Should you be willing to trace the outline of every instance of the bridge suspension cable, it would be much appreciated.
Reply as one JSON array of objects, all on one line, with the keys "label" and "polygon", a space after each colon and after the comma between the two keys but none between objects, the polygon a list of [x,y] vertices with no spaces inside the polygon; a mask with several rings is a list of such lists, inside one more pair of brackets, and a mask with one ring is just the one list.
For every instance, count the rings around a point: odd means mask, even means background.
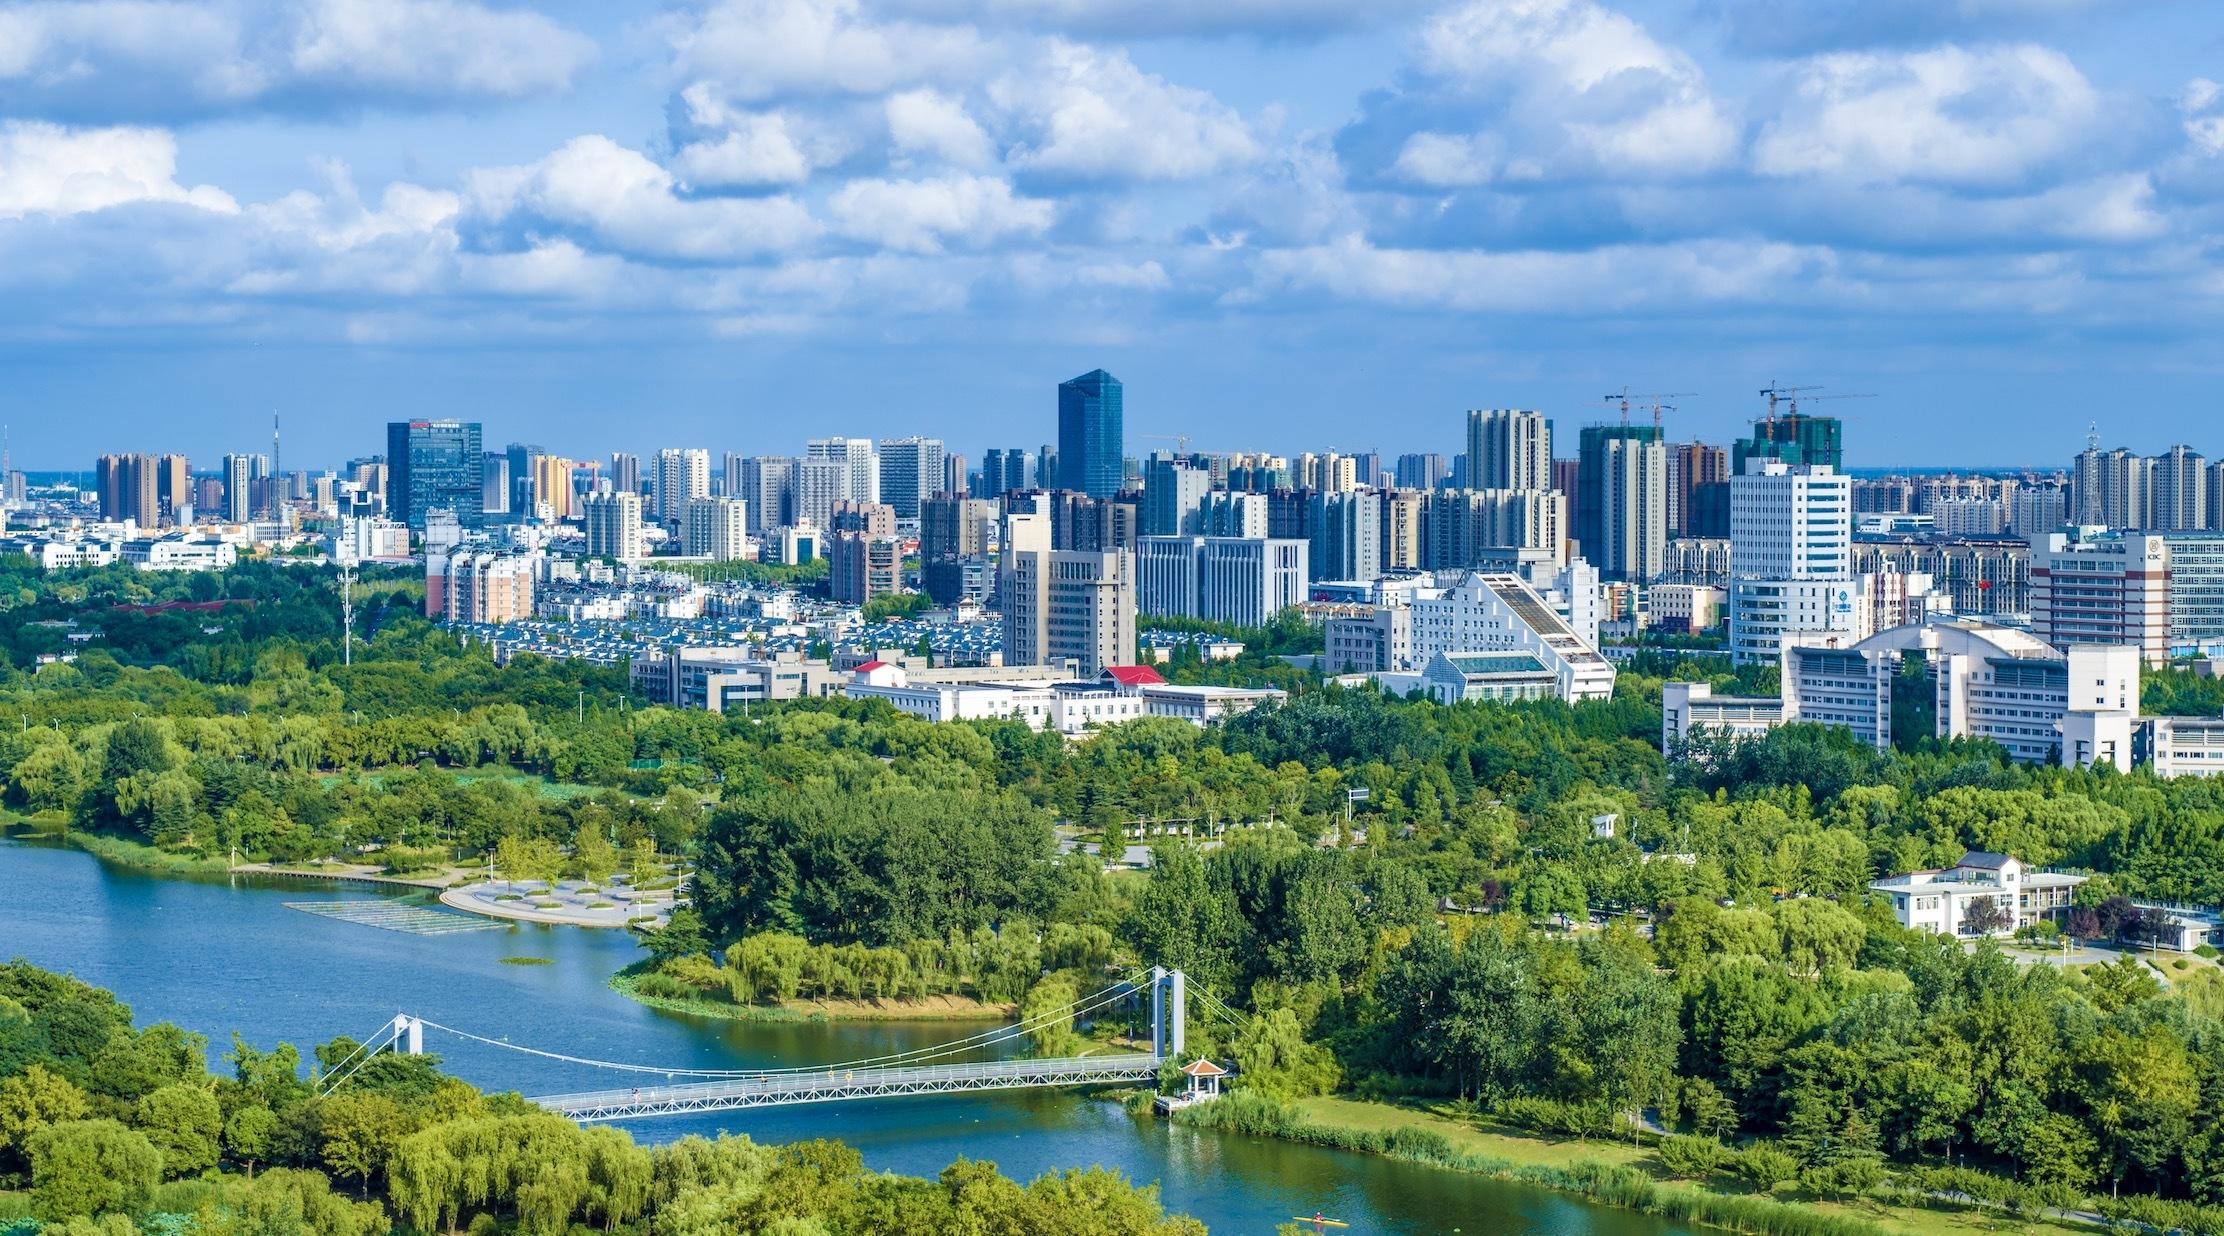
[{"label": "bridge suspension cable", "polygon": [[763,1077],[912,1064],[988,1047],[1023,1035],[1066,1016],[1078,1016],[1118,1002],[1138,991],[1129,975],[1059,1008],[1038,1013],[1013,1024],[948,1042],[885,1055],[812,1065],[731,1069],[654,1066],[581,1057],[491,1038],[420,1018],[417,1022],[427,1029],[438,1030],[477,1043],[565,1063],[630,1073],[713,1078]]},{"label": "bridge suspension cable", "polygon": [[328,1094],[365,1065],[377,1054],[377,1050],[391,1041],[391,1034],[384,1042],[377,1037],[381,1031],[390,1031],[396,1023],[389,1021],[367,1036],[358,1040],[356,1049],[324,1073],[318,1084],[318,1094]]}]

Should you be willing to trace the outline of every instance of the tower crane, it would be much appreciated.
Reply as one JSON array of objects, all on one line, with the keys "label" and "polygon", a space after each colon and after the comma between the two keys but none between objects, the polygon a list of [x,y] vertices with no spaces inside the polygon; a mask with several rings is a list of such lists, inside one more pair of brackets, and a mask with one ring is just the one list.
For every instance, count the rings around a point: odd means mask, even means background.
[{"label": "tower crane", "polygon": [[1169,435],[1146,434],[1137,436],[1145,440],[1162,441],[1175,441],[1178,455],[1186,455],[1189,436],[1185,434]]},{"label": "tower crane", "polygon": [[1607,394],[1602,398],[1610,404],[1618,404],[1622,424],[1627,426],[1632,399],[1642,405],[1649,404],[1653,419],[1653,426],[1657,432],[1661,427],[1661,415],[1664,410],[1673,410],[1673,406],[1666,403],[1669,399],[1693,396],[1695,392],[1682,392],[1643,394],[1634,394],[1625,386],[1621,391]]},{"label": "tower crane", "polygon": [[1768,399],[1768,408],[1766,420],[1771,438],[1773,436],[1776,419],[1776,409],[1780,400],[1796,400],[1802,393],[1823,390],[1822,386],[1784,386],[1772,380],[1771,384],[1757,392]]},{"label": "tower crane", "polygon": [[1841,393],[1835,394],[1808,396],[1793,396],[1787,402],[1787,424],[1792,432],[1796,433],[1799,416],[1799,405],[1802,401],[1809,402],[1855,399],[1864,399],[1877,397],[1872,393]]}]

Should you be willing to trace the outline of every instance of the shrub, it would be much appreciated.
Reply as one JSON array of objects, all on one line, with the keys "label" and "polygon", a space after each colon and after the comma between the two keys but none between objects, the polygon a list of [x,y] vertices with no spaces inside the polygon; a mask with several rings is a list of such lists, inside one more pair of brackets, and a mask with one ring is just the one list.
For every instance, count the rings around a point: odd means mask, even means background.
[{"label": "shrub", "polygon": [[1751,1146],[1737,1152],[1730,1164],[1730,1171],[1765,1191],[1798,1178],[1799,1163],[1787,1152],[1765,1144]]},{"label": "shrub", "polygon": [[1712,1137],[1670,1136],[1662,1140],[1657,1148],[1659,1158],[1670,1173],[1681,1178],[1699,1179],[1722,1169],[1731,1157],[1731,1152]]}]

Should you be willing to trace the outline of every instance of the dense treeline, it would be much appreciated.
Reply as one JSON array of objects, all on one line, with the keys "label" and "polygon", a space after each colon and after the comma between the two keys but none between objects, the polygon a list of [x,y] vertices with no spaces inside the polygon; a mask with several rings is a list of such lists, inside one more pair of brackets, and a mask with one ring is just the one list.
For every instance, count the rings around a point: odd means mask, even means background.
[{"label": "dense treeline", "polygon": [[[738,1137],[690,1138],[650,1149],[609,1127],[584,1128],[532,1108],[513,1095],[486,1096],[438,1072],[435,1058],[382,1055],[343,1073],[358,1045],[344,1039],[323,1045],[307,1078],[294,1048],[259,1051],[235,1039],[222,1076],[208,1073],[203,1039],[163,1023],[140,1029],[111,994],[18,961],[0,967],[0,1203],[64,1235],[187,1231],[213,1236],[381,1236],[392,1231],[503,1231],[548,1236],[587,1229],[650,1236],[722,1236],[727,1233],[1070,1233],[1074,1236],[1202,1236],[1201,1224],[1164,1217],[1154,1194],[1101,1169],[1049,1175],[1021,1187],[984,1163],[958,1162],[933,1181],[869,1173],[855,1149],[822,1140],[769,1148]],[[0,1230],[15,1230],[14,1215],[0,1209]],[[323,1075],[346,1078],[330,1088],[316,1081]]]}]

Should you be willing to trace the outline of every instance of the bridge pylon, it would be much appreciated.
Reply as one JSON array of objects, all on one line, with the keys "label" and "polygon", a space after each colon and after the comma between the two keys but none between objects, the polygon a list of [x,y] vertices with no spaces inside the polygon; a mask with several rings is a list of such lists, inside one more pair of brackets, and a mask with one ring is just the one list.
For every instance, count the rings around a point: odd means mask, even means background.
[{"label": "bridge pylon", "polygon": [[1186,978],[1183,972],[1155,965],[1151,972],[1152,1018],[1152,1054],[1161,1059],[1176,1059],[1185,1051]]},{"label": "bridge pylon", "polygon": [[389,1049],[395,1053],[416,1056],[423,1055],[423,1021],[405,1013],[396,1015],[389,1025]]}]

